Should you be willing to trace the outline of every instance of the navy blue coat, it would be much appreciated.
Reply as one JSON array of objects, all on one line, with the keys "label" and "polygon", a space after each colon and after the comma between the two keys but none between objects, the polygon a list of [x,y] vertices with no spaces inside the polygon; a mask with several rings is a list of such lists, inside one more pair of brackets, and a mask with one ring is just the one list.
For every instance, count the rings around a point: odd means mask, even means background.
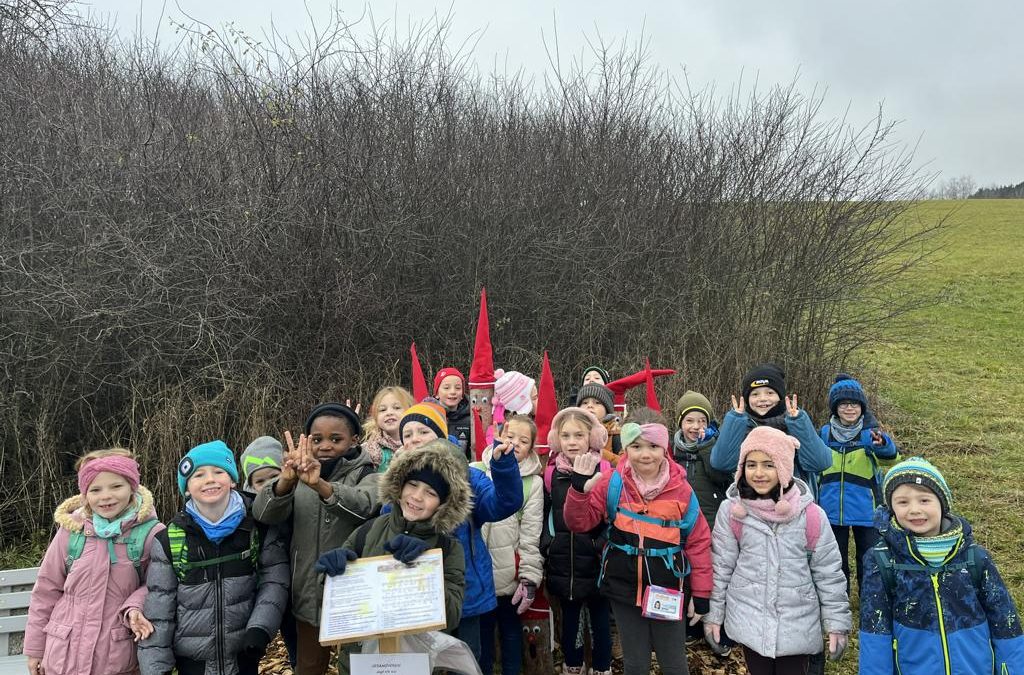
[{"label": "navy blue coat", "polygon": [[[980,589],[976,588],[966,568],[967,548],[973,541],[970,524],[960,517],[963,533],[956,552],[944,570],[895,570],[894,601],[889,601],[874,553],[869,551],[862,562],[864,571],[860,602],[860,625],[859,672],[874,675],[934,675],[939,672],[954,675],[982,675],[1024,672],[1024,639],[1017,609],[988,553],[979,547],[975,556],[981,571]],[[912,535],[889,526],[890,512],[883,507],[876,512],[876,525],[887,543],[894,564],[922,562]]]}]

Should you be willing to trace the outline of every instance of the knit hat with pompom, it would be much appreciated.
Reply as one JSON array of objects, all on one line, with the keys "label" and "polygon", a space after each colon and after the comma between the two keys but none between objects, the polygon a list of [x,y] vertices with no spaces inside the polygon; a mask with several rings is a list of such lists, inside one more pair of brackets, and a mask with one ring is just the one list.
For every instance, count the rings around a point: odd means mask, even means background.
[{"label": "knit hat with pompom", "polygon": [[[799,440],[777,429],[767,426],[758,426],[751,430],[741,445],[735,478],[738,482],[744,475],[744,465],[747,457],[751,452],[760,451],[766,454],[772,460],[778,476],[781,493],[785,493],[792,483],[796,450],[800,447]],[[780,498],[776,504],[776,511],[781,515],[786,515],[794,507],[784,498]],[[738,502],[733,507],[733,515],[740,518],[746,515],[744,507]],[[736,508],[743,509],[743,513],[736,513]]]}]

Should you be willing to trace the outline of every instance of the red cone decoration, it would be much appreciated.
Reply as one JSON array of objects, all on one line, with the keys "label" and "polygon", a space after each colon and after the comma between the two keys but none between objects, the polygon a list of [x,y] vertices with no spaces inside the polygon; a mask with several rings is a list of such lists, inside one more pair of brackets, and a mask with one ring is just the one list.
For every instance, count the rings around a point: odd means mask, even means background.
[{"label": "red cone decoration", "polygon": [[412,380],[412,391],[413,397],[416,402],[420,402],[425,398],[429,396],[429,392],[421,365],[418,358],[415,342],[413,342],[410,349],[411,358]]},{"label": "red cone decoration", "polygon": [[495,382],[492,345],[490,339],[486,297],[486,290],[482,288],[478,321],[475,338],[474,355],[468,378],[468,388],[492,389]]},{"label": "red cone decoration", "polygon": [[542,369],[538,389],[537,409],[535,413],[535,422],[538,428],[535,449],[538,454],[546,456],[550,451],[548,436],[552,421],[558,409],[554,382],[547,351],[543,355]]}]

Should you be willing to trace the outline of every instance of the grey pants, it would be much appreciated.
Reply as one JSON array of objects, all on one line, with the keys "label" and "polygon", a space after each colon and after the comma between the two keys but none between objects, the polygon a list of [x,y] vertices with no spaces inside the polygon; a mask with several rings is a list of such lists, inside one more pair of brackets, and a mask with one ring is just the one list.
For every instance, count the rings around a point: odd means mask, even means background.
[{"label": "grey pants", "polygon": [[663,675],[688,675],[688,669],[685,643],[686,639],[686,621],[663,621],[643,617],[639,607],[613,600],[611,604],[618,630],[621,637],[625,675],[649,675],[652,651],[656,653],[658,662]]}]

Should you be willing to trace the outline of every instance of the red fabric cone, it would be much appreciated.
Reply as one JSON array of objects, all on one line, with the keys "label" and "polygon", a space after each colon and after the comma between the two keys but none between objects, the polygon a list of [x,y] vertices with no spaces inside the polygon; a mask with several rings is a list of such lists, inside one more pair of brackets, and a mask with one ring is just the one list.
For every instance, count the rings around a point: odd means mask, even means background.
[{"label": "red fabric cone", "polygon": [[535,413],[535,422],[537,426],[537,437],[535,445],[535,449],[539,455],[545,456],[549,454],[548,436],[552,421],[558,409],[554,382],[547,351],[543,355],[542,369],[538,389],[537,409]]},{"label": "red fabric cone", "polygon": [[653,410],[661,413],[661,407],[657,397],[654,385],[652,370],[651,370],[649,358],[645,359],[646,400],[646,405]]},{"label": "red fabric cone", "polygon": [[472,365],[469,373],[468,388],[493,388],[495,381],[492,346],[490,338],[486,296],[486,290],[482,289]]},{"label": "red fabric cone", "polygon": [[410,348],[412,375],[412,391],[413,397],[416,402],[420,402],[425,398],[429,396],[429,392],[423,372],[417,354],[415,342],[413,342]]}]

